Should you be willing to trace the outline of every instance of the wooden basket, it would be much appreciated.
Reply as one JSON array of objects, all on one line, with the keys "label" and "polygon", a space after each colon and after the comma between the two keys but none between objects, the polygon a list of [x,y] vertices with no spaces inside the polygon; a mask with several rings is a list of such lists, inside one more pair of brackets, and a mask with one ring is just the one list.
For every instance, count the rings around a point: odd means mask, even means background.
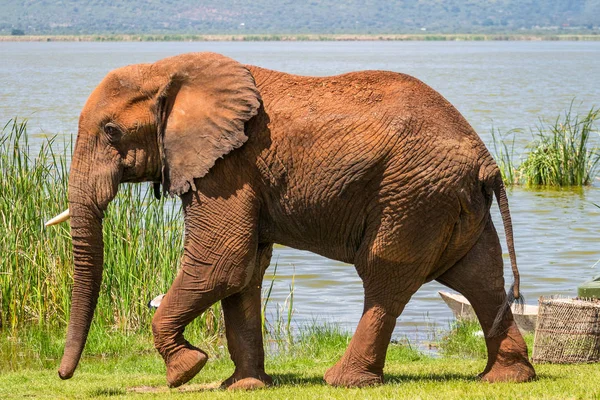
[{"label": "wooden basket", "polygon": [[587,301],[578,299],[556,298],[549,298],[539,297],[539,310],[535,333],[533,352],[533,362],[540,363],[546,362],[553,363],[588,363],[600,361],[600,301],[596,300]]}]

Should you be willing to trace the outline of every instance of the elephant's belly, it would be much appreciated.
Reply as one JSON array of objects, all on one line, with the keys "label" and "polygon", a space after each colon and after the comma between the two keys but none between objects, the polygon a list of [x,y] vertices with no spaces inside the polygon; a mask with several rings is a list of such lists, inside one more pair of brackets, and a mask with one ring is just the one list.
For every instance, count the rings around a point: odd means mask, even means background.
[{"label": "elephant's belly", "polygon": [[297,209],[279,210],[272,215],[265,229],[261,229],[261,240],[272,242],[298,249],[312,252],[328,258],[348,263],[354,263],[355,257],[364,236],[367,216],[364,205],[356,204],[335,204],[331,207],[312,207],[301,210]]},{"label": "elephant's belly", "polygon": [[420,270],[424,278],[431,279],[450,267],[470,249],[479,235],[488,215],[485,204],[476,202],[469,204],[469,210],[462,209],[457,196],[450,195],[445,191],[427,190],[410,195],[398,193],[394,196],[382,197],[380,193],[371,195],[364,191],[356,202],[343,200],[331,203],[329,207],[314,206],[310,208],[281,210],[269,230],[269,241],[295,248],[310,251],[328,258],[353,264],[370,254],[381,260],[400,265],[411,265]]}]

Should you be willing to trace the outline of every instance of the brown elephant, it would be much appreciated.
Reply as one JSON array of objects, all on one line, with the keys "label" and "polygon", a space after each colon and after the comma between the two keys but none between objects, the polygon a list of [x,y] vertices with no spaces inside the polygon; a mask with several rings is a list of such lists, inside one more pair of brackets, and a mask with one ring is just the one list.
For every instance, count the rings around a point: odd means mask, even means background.
[{"label": "brown elephant", "polygon": [[[222,303],[229,351],[236,371],[222,384],[226,387],[256,387],[273,382],[265,372],[260,316],[261,284],[275,242],[355,265],[364,287],[364,312],[343,359],[325,373],[326,383],[343,386],[361,386],[382,383],[386,352],[397,318],[414,292],[423,284],[434,279],[464,294],[473,304],[486,336],[488,363],[481,376],[485,381],[527,381],[536,375],[527,357],[527,349],[507,305],[519,293],[509,211],[499,169],[484,144],[458,111],[439,94],[412,76],[383,71],[364,71],[329,77],[302,77],[241,64],[215,53],[193,53],[164,59],[155,63],[132,65],[112,71],[92,93],[82,112],[69,178],[69,202],[74,259],[74,286],[66,346],[58,375],[65,380],[72,376],[82,353],[98,296],[103,268],[102,220],[105,209],[116,194],[120,182],[154,182],[164,193],[180,196],[184,209],[185,245],[181,268],[153,320],[154,344],[166,363],[168,385],[177,387],[191,379],[205,365],[207,355],[184,340],[184,327],[219,299]],[[505,226],[516,285],[507,297],[504,288],[502,250],[489,212],[494,193],[498,201]]]}]

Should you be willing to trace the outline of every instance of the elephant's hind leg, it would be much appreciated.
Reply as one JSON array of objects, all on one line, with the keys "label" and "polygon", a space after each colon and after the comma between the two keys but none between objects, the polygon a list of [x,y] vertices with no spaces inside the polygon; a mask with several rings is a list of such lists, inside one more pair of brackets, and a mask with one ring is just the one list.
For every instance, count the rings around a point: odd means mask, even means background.
[{"label": "elephant's hind leg", "polygon": [[387,349],[398,317],[411,297],[425,280],[412,273],[414,268],[397,261],[390,261],[385,257],[379,257],[370,250],[368,256],[362,257],[363,262],[357,262],[356,267],[362,279],[365,293],[365,301],[363,314],[345,353],[340,361],[326,372],[324,378],[327,383],[334,386],[359,387],[374,385],[383,383],[383,371]]},{"label": "elephant's hind leg", "polygon": [[365,305],[365,309],[357,328],[342,358],[331,368],[325,373],[324,378],[328,385],[348,387],[360,387],[383,384],[383,371],[386,353],[396,322],[396,314],[390,312],[385,306],[374,304]]},{"label": "elephant's hind leg", "polygon": [[264,274],[270,263],[272,251],[272,243],[258,246],[256,263],[253,276],[247,287],[240,292],[226,298],[222,300],[225,322],[227,342],[231,358],[235,365],[235,370],[232,376],[223,382],[222,386],[231,390],[238,389],[252,389],[272,385],[272,378],[266,374],[264,367],[264,352],[261,321],[261,285]]},{"label": "elephant's hind leg", "polygon": [[480,375],[481,379],[491,382],[500,381],[512,381],[521,382],[530,380],[535,377],[535,372],[528,360],[527,347],[515,323],[510,308],[503,317],[499,336],[489,337],[490,331],[498,311],[506,301],[506,295],[504,285],[502,252],[498,237],[490,217],[480,238],[471,250],[456,265],[436,279],[441,283],[463,294],[473,306],[485,335],[488,354],[488,362],[486,368]]}]

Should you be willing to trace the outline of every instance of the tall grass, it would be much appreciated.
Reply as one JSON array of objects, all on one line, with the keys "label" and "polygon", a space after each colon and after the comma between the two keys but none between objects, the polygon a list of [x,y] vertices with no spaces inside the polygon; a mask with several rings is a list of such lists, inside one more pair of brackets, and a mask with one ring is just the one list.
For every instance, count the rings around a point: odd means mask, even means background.
[{"label": "tall grass", "polygon": [[[519,172],[514,162],[515,152],[514,153],[515,134],[520,131],[516,129],[511,130],[504,134],[503,134],[496,128],[492,127],[491,131],[493,148],[493,152],[495,156],[496,162],[501,172],[504,183],[508,185],[513,185],[517,183],[519,179]],[[512,135],[512,140],[508,142],[502,139]]]},{"label": "tall grass", "polygon": [[280,347],[286,347],[293,343],[293,330],[292,323],[294,311],[295,271],[295,267],[291,282],[289,286],[289,292],[283,304],[275,304],[275,309],[273,314],[272,312],[269,319],[267,315],[267,310],[268,306],[271,301],[271,296],[279,264],[275,262],[273,274],[269,287],[265,289],[262,298],[262,307],[261,316],[263,336],[267,337],[269,341],[276,343]]},{"label": "tall grass", "polygon": [[68,230],[64,225],[52,230],[44,229],[43,220],[67,208],[67,169],[65,153],[71,149],[68,143],[61,154],[54,153],[55,138],[44,141],[36,154],[30,147],[26,132],[26,123],[12,120],[3,127],[0,142],[0,325],[4,328],[13,329],[26,323],[34,323],[40,325],[64,325],[68,315],[71,273],[70,263],[71,247]]},{"label": "tall grass", "polygon": [[499,132],[492,127],[493,148],[496,161],[502,173],[505,184],[510,185],[522,184],[529,186],[564,187],[578,187],[590,185],[596,176],[600,160],[600,153],[598,145],[600,140],[595,134],[599,133],[596,123],[600,117],[600,109],[593,107],[583,116],[575,113],[572,105],[550,125],[541,119],[535,130],[534,139],[523,162],[519,165],[515,162],[514,145],[514,137],[517,130],[509,131],[513,138],[511,143],[505,140],[506,136],[500,137]]},{"label": "tall grass", "polygon": [[591,184],[595,176],[600,159],[597,147],[590,148],[590,139],[596,130],[594,125],[600,114],[600,109],[593,108],[583,117],[573,113],[571,106],[563,117],[558,117],[550,127],[542,121],[537,128],[537,139],[534,143],[531,151],[521,166],[522,174],[527,185],[560,186],[582,186]]},{"label": "tall grass", "polygon": [[[72,280],[72,251],[68,223],[46,229],[43,224],[48,218],[67,208],[68,156],[72,151],[72,141],[68,140],[56,151],[56,138],[44,140],[39,148],[34,151],[28,141],[25,121],[12,120],[2,128],[0,143],[0,282],[0,325],[5,329],[13,329],[32,324],[47,328],[64,328],[69,317]],[[158,293],[164,293],[174,278],[183,249],[183,224],[179,211],[180,205],[171,199],[155,200],[148,185],[121,185],[118,195],[108,208],[104,222],[105,261],[102,286],[93,324],[122,331],[134,331],[148,328],[153,314],[147,307],[148,300]],[[217,334],[223,330],[219,310],[216,306],[196,321],[190,329],[200,329],[210,334]]]}]

